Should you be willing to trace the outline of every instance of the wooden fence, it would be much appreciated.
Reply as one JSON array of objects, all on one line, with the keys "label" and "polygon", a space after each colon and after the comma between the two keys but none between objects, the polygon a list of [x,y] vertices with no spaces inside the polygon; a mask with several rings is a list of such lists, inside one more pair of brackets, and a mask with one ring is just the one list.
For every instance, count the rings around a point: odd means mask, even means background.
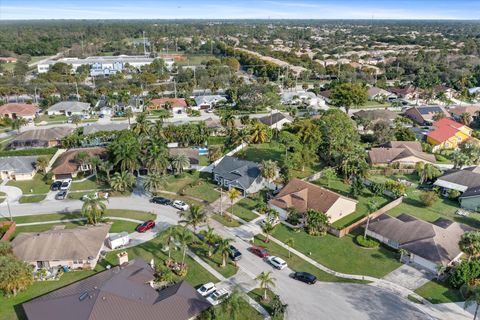
[{"label": "wooden fence", "polygon": [[9,227],[7,230],[0,239],[0,241],[8,241],[14,232],[16,228],[16,222],[12,221],[4,221],[0,222],[0,228],[6,225],[9,225]]}]

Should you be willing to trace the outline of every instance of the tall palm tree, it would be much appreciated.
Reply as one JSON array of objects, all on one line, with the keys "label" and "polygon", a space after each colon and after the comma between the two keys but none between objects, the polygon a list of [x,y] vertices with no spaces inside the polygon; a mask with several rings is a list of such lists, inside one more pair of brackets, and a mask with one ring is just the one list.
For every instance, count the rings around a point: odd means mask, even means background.
[{"label": "tall palm tree", "polygon": [[98,170],[102,165],[104,162],[97,156],[90,158],[90,165],[92,173],[93,174],[95,175],[95,181],[97,181],[98,177]]},{"label": "tall palm tree", "polygon": [[311,235],[325,235],[327,231],[329,226],[330,226],[328,216],[322,212],[317,211],[315,210],[309,209],[305,212],[307,232]]},{"label": "tall palm tree", "polygon": [[102,162],[99,167],[101,171],[103,171],[105,174],[107,181],[110,181],[110,173],[113,169],[113,167],[114,167],[112,163],[108,161],[102,161]]},{"label": "tall palm tree", "polygon": [[367,233],[369,225],[370,217],[371,213],[372,213],[378,210],[379,206],[379,205],[375,200],[371,200],[367,205],[368,210],[368,214],[367,221],[364,232],[364,239],[366,240]]},{"label": "tall palm tree", "polygon": [[81,125],[82,119],[79,115],[73,115],[71,118],[72,123],[73,123],[77,128],[80,123]]},{"label": "tall palm tree", "polygon": [[270,239],[269,238],[274,229],[274,227],[269,221],[265,221],[265,222],[262,226],[262,231],[266,236],[265,240],[264,242],[268,243]]},{"label": "tall palm tree", "polygon": [[99,197],[95,197],[93,193],[82,199],[83,203],[81,211],[82,215],[87,217],[89,223],[96,225],[98,219],[102,217],[106,210],[106,206],[105,201],[109,201]]},{"label": "tall palm tree", "polygon": [[175,155],[171,160],[171,165],[174,172],[178,174],[181,174],[185,168],[188,168],[190,164],[190,160],[189,159],[186,155],[182,154],[178,154],[180,155]]},{"label": "tall palm tree", "polygon": [[157,171],[163,173],[165,173],[169,165],[169,155],[168,150],[163,139],[156,136],[148,138],[145,142],[144,152],[142,158],[144,166],[150,171]]},{"label": "tall palm tree", "polygon": [[205,213],[199,205],[192,204],[189,209],[190,210],[184,211],[179,211],[179,216],[183,219],[178,222],[186,225],[186,226],[190,225],[194,228],[194,232],[196,232],[197,226],[202,223],[206,222],[207,218],[206,214]]},{"label": "tall palm tree", "polygon": [[110,150],[113,156],[113,160],[114,164],[120,166],[121,171],[126,171],[128,170],[132,172],[137,168],[139,162],[140,152],[140,145],[137,140],[133,137],[129,137],[129,139],[123,140],[122,139],[122,143],[112,143],[110,146]]},{"label": "tall palm tree", "polygon": [[194,238],[192,232],[187,229],[183,228],[178,230],[176,239],[180,242],[182,249],[182,265],[186,264],[185,263],[186,250],[187,250],[189,244],[191,244]]},{"label": "tall palm tree", "polygon": [[229,255],[232,254],[231,243],[232,239],[220,239],[217,244],[218,244],[216,251],[220,253],[222,257],[222,262],[221,267],[225,267],[226,265],[226,260]]},{"label": "tall palm tree", "polygon": [[[233,213],[234,207],[233,209],[234,202],[237,198],[241,196],[241,192],[237,189],[236,188],[232,188],[227,191],[227,196],[229,199],[231,203],[231,210],[233,215]],[[230,218],[231,220],[231,217]]]},{"label": "tall palm tree", "polygon": [[161,174],[157,172],[152,172],[148,174],[144,180],[144,186],[145,190],[150,191],[148,192],[154,193],[158,192],[161,188],[165,186],[166,182],[165,177]]},{"label": "tall palm tree", "polygon": [[272,272],[270,271],[264,271],[255,278],[256,280],[260,281],[260,288],[264,289],[264,295],[263,299],[266,300],[268,299],[267,292],[270,286],[274,288],[276,279],[272,276]]},{"label": "tall palm tree", "polygon": [[268,139],[268,127],[263,124],[259,122],[255,122],[252,127],[251,125],[250,132],[250,141],[253,143],[258,144],[265,143]]},{"label": "tall palm tree", "polygon": [[435,166],[427,163],[427,164],[424,165],[423,169],[420,174],[420,183],[422,184],[439,176],[442,174],[440,170]]},{"label": "tall palm tree", "polygon": [[271,182],[272,181],[277,177],[279,170],[278,166],[276,162],[272,160],[262,160],[261,165],[261,171],[262,177],[264,177],[267,181]]},{"label": "tall palm tree", "polygon": [[475,310],[473,318],[473,320],[476,320],[480,303],[480,286],[476,285],[465,284],[461,289],[461,292],[465,299],[464,305],[464,309],[466,309],[472,305],[475,304]]},{"label": "tall palm tree", "polygon": [[125,111],[125,116],[128,120],[129,127],[131,124],[131,119],[134,115],[131,109],[132,108],[127,108]]},{"label": "tall palm tree", "polygon": [[20,133],[21,129],[21,127],[26,125],[28,123],[26,119],[24,118],[16,118],[11,122],[11,126],[12,130],[18,130],[18,133]]},{"label": "tall palm tree", "polygon": [[45,173],[49,163],[49,159],[46,157],[42,156],[37,159],[36,164],[35,166],[37,170],[42,172]]},{"label": "tall palm tree", "polygon": [[222,113],[220,121],[222,125],[230,129],[234,128],[235,126],[235,118],[233,114],[229,112]]},{"label": "tall palm tree", "polygon": [[172,226],[168,228],[167,228],[163,234],[164,234],[165,238],[165,243],[168,249],[168,261],[171,261],[171,245],[174,241],[179,232],[179,230],[182,230],[177,226]]},{"label": "tall palm tree", "polygon": [[132,127],[132,131],[139,136],[142,137],[148,136],[149,130],[150,130],[151,122],[147,119],[147,115],[145,112],[138,114],[136,118],[136,122]]},{"label": "tall palm tree", "polygon": [[478,231],[471,231],[463,234],[460,239],[459,244],[458,244],[462,252],[466,253],[468,255],[468,259],[475,258],[480,256],[480,232]]},{"label": "tall palm tree", "polygon": [[32,268],[26,263],[22,261],[15,259],[13,255],[5,255],[0,257],[0,269],[2,270],[0,280],[0,289],[8,296],[12,295],[15,296],[20,291],[25,289],[34,282],[34,280],[32,272]]},{"label": "tall palm tree", "polygon": [[111,187],[114,191],[124,192],[133,188],[134,185],[136,180],[134,175],[129,172],[125,171],[120,171],[122,172],[116,172],[110,180],[109,182]]},{"label": "tall palm tree", "polygon": [[242,309],[242,298],[240,290],[238,287],[235,287],[229,297],[227,297],[223,303],[221,305],[222,310],[225,314],[227,317],[227,319],[237,320],[240,313],[241,313]]},{"label": "tall palm tree", "polygon": [[220,236],[215,233],[213,227],[212,229],[209,225],[206,230],[203,230],[199,232],[204,236],[203,241],[207,244],[208,250],[208,257],[211,257],[212,255],[212,249],[217,241],[220,239]]},{"label": "tall palm tree", "polygon": [[291,253],[290,248],[292,248],[294,245],[294,240],[291,236],[290,238],[286,239],[285,243],[288,247],[288,255],[289,259],[291,257]]}]

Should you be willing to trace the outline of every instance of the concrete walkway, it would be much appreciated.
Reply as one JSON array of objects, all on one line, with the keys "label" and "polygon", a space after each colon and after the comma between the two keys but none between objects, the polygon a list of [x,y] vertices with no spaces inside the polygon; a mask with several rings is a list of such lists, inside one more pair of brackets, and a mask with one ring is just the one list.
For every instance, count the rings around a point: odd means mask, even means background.
[{"label": "concrete walkway", "polygon": [[[83,217],[81,218],[76,218],[57,220],[53,220],[36,222],[26,223],[22,223],[15,225],[18,227],[49,224],[62,223],[84,221],[88,219]],[[140,224],[141,223],[145,222],[140,220],[127,218],[119,217],[113,217],[107,216],[103,218],[105,218],[111,220],[115,220],[126,221]]]},{"label": "concrete walkway", "polygon": [[0,187],[0,191],[5,193],[7,195],[7,199],[10,204],[13,204],[18,203],[19,199],[22,197],[23,193],[21,189],[17,187],[2,185],[5,184],[9,181],[7,180],[5,181],[4,181]]}]

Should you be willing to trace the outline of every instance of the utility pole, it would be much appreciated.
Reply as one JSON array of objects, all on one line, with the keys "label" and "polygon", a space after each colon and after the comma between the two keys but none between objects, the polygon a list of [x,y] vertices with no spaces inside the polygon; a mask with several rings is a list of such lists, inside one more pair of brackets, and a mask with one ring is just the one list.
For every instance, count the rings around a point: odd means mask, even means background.
[{"label": "utility pole", "polygon": [[38,103],[37,96],[37,87],[35,87],[34,90],[34,98],[36,105]]},{"label": "utility pole", "polygon": [[146,49],[146,42],[145,35],[145,31],[141,32],[143,33],[143,40],[144,54],[145,58],[147,56]]},{"label": "utility pole", "polygon": [[76,91],[77,97],[78,102],[79,100],[79,99],[80,95],[79,97],[78,84],[76,80],[75,82]]},{"label": "utility pole", "polygon": [[174,82],[174,94],[176,100],[177,96],[176,83],[175,78],[173,82]]},{"label": "utility pole", "polygon": [[9,213],[9,217],[10,221],[14,221],[13,220],[10,207],[8,199],[8,195],[6,199],[8,211]]},{"label": "utility pole", "polygon": [[175,38],[175,52],[178,52],[177,38]]}]

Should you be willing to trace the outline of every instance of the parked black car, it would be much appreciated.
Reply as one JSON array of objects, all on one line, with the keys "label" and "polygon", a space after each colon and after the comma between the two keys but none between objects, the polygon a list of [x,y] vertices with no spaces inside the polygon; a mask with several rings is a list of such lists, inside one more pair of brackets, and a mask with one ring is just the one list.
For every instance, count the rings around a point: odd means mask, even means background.
[{"label": "parked black car", "polygon": [[307,272],[295,272],[294,274],[293,272],[292,278],[309,284],[313,284],[317,281],[316,276],[313,275]]},{"label": "parked black car", "polygon": [[51,191],[59,191],[62,184],[62,181],[54,181],[51,186]]},{"label": "parked black car", "polygon": [[171,205],[172,203],[173,202],[169,199],[161,197],[152,197],[154,198],[150,199],[150,202],[153,203],[164,205]]},{"label": "parked black car", "polygon": [[61,191],[57,193],[55,197],[56,200],[64,200],[66,196],[67,192],[68,191]]},{"label": "parked black car", "polygon": [[240,251],[236,248],[234,246],[230,246],[231,254],[230,252],[230,256],[229,254],[231,260],[236,261],[240,260],[242,255]]}]

